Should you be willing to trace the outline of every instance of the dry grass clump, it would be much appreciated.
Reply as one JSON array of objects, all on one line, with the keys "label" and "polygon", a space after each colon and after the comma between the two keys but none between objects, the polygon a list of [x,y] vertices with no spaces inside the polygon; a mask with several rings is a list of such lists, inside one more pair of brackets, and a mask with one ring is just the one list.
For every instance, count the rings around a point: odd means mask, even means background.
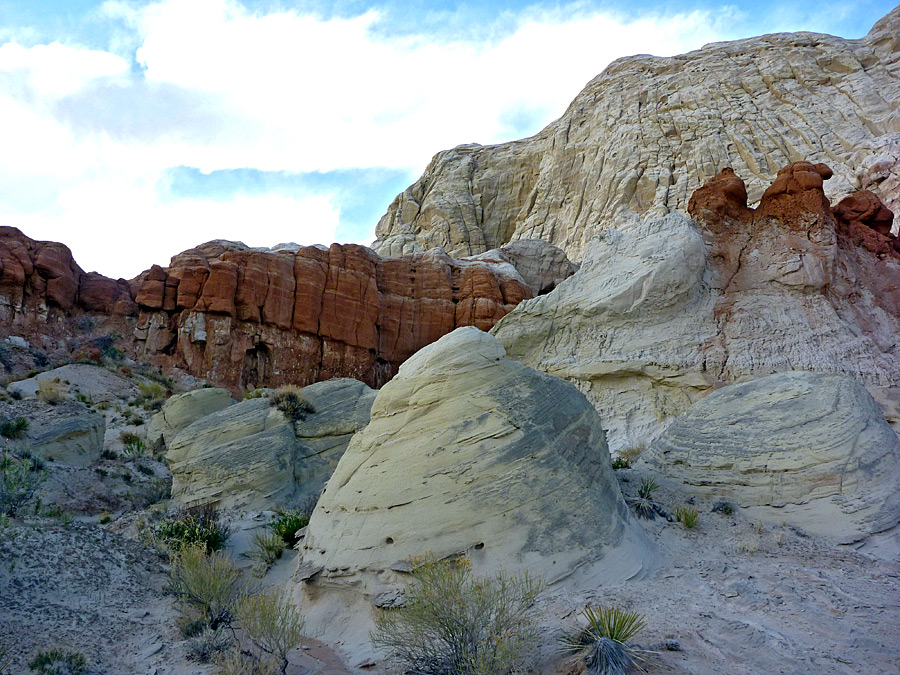
[{"label": "dry grass clump", "polygon": [[254,535],[254,543],[251,555],[258,563],[257,576],[264,576],[269,567],[278,559],[281,557],[285,546],[285,542],[279,534],[269,531],[264,531]]},{"label": "dry grass clump", "polygon": [[277,675],[282,672],[280,664],[275,658],[260,659],[237,651],[232,651],[215,657],[214,661],[217,675]]},{"label": "dry grass clump", "polygon": [[387,651],[403,671],[426,675],[510,675],[527,672],[532,665],[540,641],[533,610],[534,601],[540,585],[527,575],[515,576],[471,577],[471,562],[466,558],[449,561],[438,561],[426,556],[423,560],[409,561],[414,565],[413,580],[406,590],[403,607],[381,611],[375,622],[376,627],[371,636],[374,645]]},{"label": "dry grass clump", "polygon": [[37,391],[37,396],[46,403],[54,405],[62,401],[64,397],[61,382],[57,379],[44,379],[39,381]]},{"label": "dry grass clump", "polygon": [[231,534],[231,528],[223,521],[221,512],[212,504],[204,504],[180,510],[172,517],[163,520],[153,529],[156,539],[176,549],[186,546],[202,544],[208,552],[216,551],[222,548]]},{"label": "dry grass clump", "polygon": [[628,644],[631,639],[646,627],[645,620],[638,612],[630,612],[614,607],[600,607],[594,608],[589,606],[581,613],[587,623],[573,634],[564,636],[560,639],[562,651],[572,654],[583,661],[590,675],[624,675],[632,667],[642,660],[642,651]]},{"label": "dry grass clump", "polygon": [[20,508],[34,495],[46,475],[39,461],[25,457],[19,458],[7,453],[1,453],[0,458],[0,515],[15,516]]},{"label": "dry grass clump", "polygon": [[617,455],[630,464],[637,460],[645,449],[643,446],[629,446],[619,451]]},{"label": "dry grass clump", "polygon": [[299,421],[305,419],[307,415],[316,413],[314,406],[305,395],[300,387],[289,385],[280,388],[273,392],[269,393],[269,400],[274,406],[292,420]]},{"label": "dry grass clump", "polygon": [[74,652],[68,652],[58,649],[50,649],[52,650],[39,652],[28,665],[30,670],[47,675],[75,675],[85,671],[86,659],[82,654]]}]

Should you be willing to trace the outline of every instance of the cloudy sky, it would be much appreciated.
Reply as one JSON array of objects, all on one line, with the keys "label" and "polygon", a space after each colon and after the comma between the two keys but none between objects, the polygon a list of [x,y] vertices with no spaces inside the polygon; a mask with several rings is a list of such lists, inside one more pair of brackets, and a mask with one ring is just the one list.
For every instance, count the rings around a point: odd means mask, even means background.
[{"label": "cloudy sky", "polygon": [[0,0],[0,224],[17,226],[31,237],[68,243],[83,269],[126,279],[184,249],[214,238],[240,240],[251,246],[297,243],[372,242],[375,224],[394,196],[415,180],[435,152],[462,143],[490,144],[531,135],[561,114],[583,85],[616,58],[640,52],[672,56],[717,41],[780,31],[810,30],[854,38],[864,36],[875,21],[893,8],[896,0],[740,3],[631,1],[527,2],[504,0],[382,2],[285,0]]}]

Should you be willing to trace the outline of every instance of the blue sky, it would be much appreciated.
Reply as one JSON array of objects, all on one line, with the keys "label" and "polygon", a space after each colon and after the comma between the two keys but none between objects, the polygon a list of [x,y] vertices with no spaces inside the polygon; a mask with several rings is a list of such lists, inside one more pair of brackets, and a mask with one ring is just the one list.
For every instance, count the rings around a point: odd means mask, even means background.
[{"label": "blue sky", "polygon": [[857,38],[896,3],[872,1],[789,3],[632,2],[387,2],[288,0],[0,0],[0,224],[16,225],[32,237],[66,242],[83,268],[126,278],[189,247],[213,238],[236,239],[257,247],[282,243],[371,242],[377,221],[395,195],[415,180],[435,152],[464,142],[496,143],[533,134],[562,113],[584,84],[615,58],[641,52],[668,55],[685,52],[709,42],[781,31],[807,30]]}]

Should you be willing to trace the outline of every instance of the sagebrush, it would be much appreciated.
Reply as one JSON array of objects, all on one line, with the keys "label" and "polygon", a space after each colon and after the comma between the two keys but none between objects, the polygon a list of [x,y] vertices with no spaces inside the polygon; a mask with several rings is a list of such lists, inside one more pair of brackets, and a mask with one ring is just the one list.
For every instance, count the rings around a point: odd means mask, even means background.
[{"label": "sagebrush", "polygon": [[231,620],[231,612],[240,592],[239,584],[241,573],[226,556],[219,552],[208,553],[201,544],[183,547],[173,558],[170,570],[170,585],[181,601],[204,615],[210,628],[215,629],[220,625]]},{"label": "sagebrush", "polygon": [[528,575],[510,576],[502,573],[491,577],[473,577],[469,560],[438,561],[429,557],[415,562],[412,581],[406,589],[403,607],[381,611],[376,619],[375,628],[371,636],[374,645],[386,651],[406,672],[427,675],[509,675],[526,672],[531,666],[540,643],[534,612],[534,603],[540,584]]},{"label": "sagebrush", "polygon": [[299,421],[304,419],[309,414],[315,413],[316,409],[303,392],[301,388],[293,386],[285,386],[269,394],[269,399],[274,406],[292,420]]},{"label": "sagebrush", "polygon": [[288,663],[286,654],[302,640],[304,623],[297,609],[277,589],[270,589],[242,596],[234,606],[234,616],[240,627],[258,651],[258,655],[263,659],[267,657],[277,659],[283,673]]}]

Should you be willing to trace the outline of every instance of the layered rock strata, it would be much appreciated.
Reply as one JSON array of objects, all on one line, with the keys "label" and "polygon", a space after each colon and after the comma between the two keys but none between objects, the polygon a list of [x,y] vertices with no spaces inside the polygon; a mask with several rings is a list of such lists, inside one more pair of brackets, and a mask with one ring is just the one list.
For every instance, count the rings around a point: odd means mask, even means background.
[{"label": "layered rock strata", "polygon": [[832,165],[838,172],[829,189],[831,198],[840,198],[855,189],[870,189],[900,215],[900,11],[898,7],[876,24],[865,38],[853,40],[811,33],[777,34],[709,45],[688,54],[667,58],[640,55],[616,60],[584,88],[561,117],[531,138],[493,146],[465,145],[437,154],[419,179],[396,198],[378,224],[375,250],[386,256],[441,247],[453,255],[474,255],[516,239],[544,239],[562,248],[572,259],[581,260],[592,237],[629,212],[651,219],[686,208],[691,193],[724,166],[732,166],[746,180],[751,203],[758,201],[780,166],[804,158]]},{"label": "layered rock strata", "polygon": [[689,207],[693,222],[678,213],[622,231],[607,230],[590,245],[581,269],[551,293],[523,303],[492,330],[511,356],[530,366],[565,377],[581,389],[602,414],[613,449],[644,444],[675,417],[713,388],[745,378],[789,370],[804,370],[847,374],[872,387],[894,388],[900,379],[900,357],[895,336],[900,334],[900,257],[894,250],[895,239],[867,225],[835,218],[823,191],[823,181],[832,173],[826,165],[798,162],[783,168],[756,210],[748,208],[744,182],[730,169],[724,170],[693,195]]},{"label": "layered rock strata", "polygon": [[713,392],[676,418],[641,458],[650,467],[681,482],[690,493],[723,499],[742,507],[778,507],[768,515],[810,531],[848,543],[894,528],[900,521],[900,441],[865,388],[850,377],[803,372],[785,372],[726,387]]},{"label": "layered rock strata", "polygon": [[262,510],[284,507],[290,500],[307,495],[316,495],[330,476],[354,433],[367,424],[375,392],[362,383],[351,379],[337,379],[304,387],[303,394],[316,410],[300,421],[288,418],[265,398],[255,398],[231,406],[225,390],[199,390],[213,393],[197,400],[195,391],[166,406],[170,417],[179,412],[196,415],[199,406],[219,408],[197,419],[167,438],[167,460],[173,476],[172,496],[176,503],[184,505],[214,503],[222,507]]},{"label": "layered rock strata", "polygon": [[[439,249],[399,259],[384,259],[363,246],[281,247],[277,250],[251,249],[237,242],[213,241],[175,256],[168,268],[155,266],[130,282],[82,272],[63,244],[33,241],[14,228],[0,228],[0,335],[23,336],[53,355],[97,360],[112,346],[135,359],[166,368],[176,367],[234,392],[289,383],[303,385],[336,377],[353,377],[375,387],[385,383],[408,356],[457,327],[471,325],[487,329],[523,299],[553,287],[574,270],[562,251],[541,242],[526,243],[482,260],[454,260]],[[520,275],[513,263],[521,266],[529,281]]]},{"label": "layered rock strata", "polygon": [[332,584],[360,573],[371,581],[378,572],[403,567],[407,559],[430,552],[440,558],[467,552],[479,572],[528,570],[550,584],[580,572],[594,579],[621,580],[638,575],[654,564],[654,554],[624,502],[612,471],[600,418],[584,397],[561,379],[532,370],[506,357],[503,347],[491,336],[472,327],[459,329],[415,354],[377,395],[369,424],[353,438],[313,513],[302,550],[302,577],[315,575],[311,584]]}]

